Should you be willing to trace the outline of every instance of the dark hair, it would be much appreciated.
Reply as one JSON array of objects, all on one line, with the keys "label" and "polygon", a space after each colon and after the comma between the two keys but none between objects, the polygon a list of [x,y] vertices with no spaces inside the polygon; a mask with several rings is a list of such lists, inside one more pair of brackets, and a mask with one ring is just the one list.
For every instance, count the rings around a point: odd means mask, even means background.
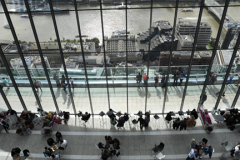
[{"label": "dark hair", "polygon": [[109,111],[112,111],[112,109],[109,109]]},{"label": "dark hair", "polygon": [[63,140],[61,138],[60,142],[63,143]]},{"label": "dark hair", "polygon": [[107,137],[109,136],[105,136],[105,139],[109,138]]},{"label": "dark hair", "polygon": [[53,158],[55,158],[55,155],[53,154],[50,156]]},{"label": "dark hair", "polygon": [[211,148],[212,148],[210,144],[208,147]]},{"label": "dark hair", "polygon": [[44,148],[47,149],[47,147]]},{"label": "dark hair", "polygon": [[140,71],[139,74],[137,75],[140,75]]},{"label": "dark hair", "polygon": [[88,114],[88,112],[85,112],[85,114]]}]

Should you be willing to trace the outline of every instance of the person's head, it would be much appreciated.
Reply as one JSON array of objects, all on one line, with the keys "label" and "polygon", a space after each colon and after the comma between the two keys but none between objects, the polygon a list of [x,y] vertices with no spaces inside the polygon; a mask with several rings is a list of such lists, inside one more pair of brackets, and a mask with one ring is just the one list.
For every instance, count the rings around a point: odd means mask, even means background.
[{"label": "person's head", "polygon": [[53,154],[50,156],[53,158],[55,158],[55,155]]},{"label": "person's head", "polygon": [[60,141],[60,144],[64,143],[63,142],[62,138]]},{"label": "person's head", "polygon": [[112,112],[112,109],[110,109],[108,110]]},{"label": "person's head", "polygon": [[64,78],[64,75],[61,76]]},{"label": "person's head", "polygon": [[146,73],[143,74],[146,75]]},{"label": "person's head", "polygon": [[6,78],[1,78],[4,80]]},{"label": "person's head", "polygon": [[212,148],[210,144],[208,147],[208,148]]},{"label": "person's head", "polygon": [[179,70],[176,70],[176,74],[178,71]]},{"label": "person's head", "polygon": [[178,121],[180,121],[180,118],[175,119]]},{"label": "person's head", "polygon": [[194,109],[191,111],[196,112],[196,110]]},{"label": "person's head", "polygon": [[232,70],[232,73],[234,73],[234,70]]},{"label": "person's head", "polygon": [[197,149],[194,150],[195,154],[199,153],[198,152]]},{"label": "person's head", "polygon": [[169,112],[170,115],[174,114],[172,113],[174,112]]},{"label": "person's head", "polygon": [[108,139],[108,136],[105,136],[105,139]]},{"label": "person's head", "polygon": [[97,144],[100,146],[104,145],[100,142]]},{"label": "person's head", "polygon": [[47,147],[45,147],[45,150],[47,150]]},{"label": "person's head", "polygon": [[195,139],[193,137],[192,142],[195,142]]},{"label": "person's head", "polygon": [[85,112],[86,115],[88,115],[88,112]]},{"label": "person's head", "polygon": [[183,71],[180,72],[183,73]]},{"label": "person's head", "polygon": [[70,79],[72,79],[71,76]]}]

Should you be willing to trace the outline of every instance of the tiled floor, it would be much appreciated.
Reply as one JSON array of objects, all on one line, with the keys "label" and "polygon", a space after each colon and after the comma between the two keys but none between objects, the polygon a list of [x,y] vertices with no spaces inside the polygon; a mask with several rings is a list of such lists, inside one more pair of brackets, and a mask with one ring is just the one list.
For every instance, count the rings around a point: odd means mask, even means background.
[{"label": "tiled floor", "polygon": [[[154,159],[150,155],[150,149],[161,142],[165,143],[165,147],[162,154],[166,155],[165,159],[172,160],[176,159],[181,160],[185,159],[190,150],[189,146],[192,138],[196,138],[196,141],[201,141],[202,137],[209,140],[208,144],[210,144],[214,147],[215,151],[213,155],[213,160],[219,159],[219,156],[226,151],[221,145],[222,140],[225,139],[230,141],[234,144],[240,140],[239,135],[238,128],[233,132],[227,129],[224,125],[215,123],[211,115],[214,125],[214,131],[210,134],[206,134],[199,119],[198,118],[196,127],[183,131],[176,131],[168,128],[162,117],[157,121],[152,117],[148,128],[142,131],[139,128],[139,124],[135,126],[130,122],[126,122],[124,129],[120,130],[110,125],[108,116],[103,119],[96,116],[91,117],[85,128],[79,121],[78,117],[71,116],[68,125],[56,125],[54,131],[61,131],[63,136],[68,142],[69,147],[63,154],[62,159],[75,159],[80,160],[91,159],[89,160],[99,159],[101,153],[94,147],[95,143],[102,142],[104,143],[104,135],[110,135],[114,138],[118,138],[121,143],[121,153],[120,157],[113,157],[113,159],[138,160],[142,159],[143,160]],[[6,134],[3,130],[0,135],[0,143],[6,145],[1,145],[0,150],[0,156],[3,159],[11,159],[6,155],[13,147],[18,146],[23,149],[30,149],[31,155],[28,159],[36,160],[45,158],[42,153],[45,146],[47,146],[46,141],[50,136],[44,136],[40,135],[39,127],[34,129],[32,135],[24,136],[15,135],[15,128],[10,129],[10,134]],[[54,135],[51,136],[55,139]],[[229,159],[231,159],[229,153]]]}]

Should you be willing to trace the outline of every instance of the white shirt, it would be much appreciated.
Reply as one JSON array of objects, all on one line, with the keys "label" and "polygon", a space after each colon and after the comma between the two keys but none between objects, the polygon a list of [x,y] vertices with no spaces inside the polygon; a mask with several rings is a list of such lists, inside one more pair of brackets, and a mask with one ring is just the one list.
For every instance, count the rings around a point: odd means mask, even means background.
[{"label": "white shirt", "polygon": [[61,142],[60,148],[61,147],[65,148],[67,145],[67,141],[65,140],[64,139],[62,144]]},{"label": "white shirt", "polygon": [[191,150],[188,156],[190,157],[188,158],[194,158],[194,160],[196,160],[200,158],[196,157],[194,150],[195,149],[191,149]]},{"label": "white shirt", "polygon": [[70,79],[70,82],[73,82],[73,79]]},{"label": "white shirt", "polygon": [[235,75],[235,73],[231,73],[230,76],[230,77],[234,77]]},{"label": "white shirt", "polygon": [[237,145],[235,148],[235,152],[238,152],[239,151],[239,147],[240,145]]},{"label": "white shirt", "polygon": [[52,160],[60,160],[60,159],[58,155],[55,155],[55,158],[52,158]]}]

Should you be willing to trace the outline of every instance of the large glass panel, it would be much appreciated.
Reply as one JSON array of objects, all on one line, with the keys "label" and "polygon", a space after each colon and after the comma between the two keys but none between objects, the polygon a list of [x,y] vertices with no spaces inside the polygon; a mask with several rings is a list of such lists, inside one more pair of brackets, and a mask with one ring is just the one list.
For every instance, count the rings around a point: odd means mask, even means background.
[{"label": "large glass panel", "polygon": [[[109,92],[110,104],[111,108],[115,110],[117,112],[121,111],[121,113],[123,113],[127,112],[127,89],[124,87],[111,87],[110,89],[109,87]],[[119,105],[120,104],[122,105]]]},{"label": "large glass panel", "polygon": [[[128,103],[129,113],[134,114],[132,113],[137,114],[140,109],[144,114],[145,110],[145,101],[146,89],[148,88],[144,87],[137,88],[135,87],[129,87],[128,90]],[[147,90],[148,96],[149,94]]]},{"label": "large glass panel", "polygon": [[8,107],[7,107],[5,102],[2,97],[2,95],[0,95],[0,103],[2,104],[0,110],[1,111],[7,111],[8,109]]}]

